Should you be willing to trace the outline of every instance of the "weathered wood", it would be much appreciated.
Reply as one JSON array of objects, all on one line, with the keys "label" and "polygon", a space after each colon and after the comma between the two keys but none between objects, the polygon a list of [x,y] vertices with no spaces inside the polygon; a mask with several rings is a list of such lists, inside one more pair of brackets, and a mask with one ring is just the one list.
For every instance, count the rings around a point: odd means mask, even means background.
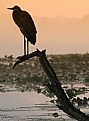
[{"label": "weathered wood", "polygon": [[37,51],[30,53],[32,54],[22,56],[18,58],[18,61],[14,64],[13,68],[18,64],[26,60],[36,56],[39,57],[39,60],[44,70],[48,77],[50,82],[47,84],[46,85],[56,96],[60,104],[55,105],[60,109],[62,110],[67,114],[73,118],[79,121],[89,121],[89,116],[88,116],[84,113],[79,110],[72,105],[69,99],[64,91],[64,90],[61,85],[60,80],[58,80],[58,79],[55,72],[54,71],[47,59],[46,56],[45,51],[47,50],[43,50],[41,53],[37,48]]}]

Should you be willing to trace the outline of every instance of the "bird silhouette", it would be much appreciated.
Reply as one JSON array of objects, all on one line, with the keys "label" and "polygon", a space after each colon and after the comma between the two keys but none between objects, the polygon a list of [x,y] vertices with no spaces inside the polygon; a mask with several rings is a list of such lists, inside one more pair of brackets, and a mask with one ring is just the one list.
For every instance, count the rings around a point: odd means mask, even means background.
[{"label": "bird silhouette", "polygon": [[[23,10],[22,11],[20,7],[16,5],[17,6],[15,6],[11,8],[8,8],[6,9],[13,10],[12,16],[15,23],[17,25],[24,36],[24,55],[29,54],[29,42],[34,45],[35,45],[36,41],[36,37],[37,31],[33,20],[30,14],[27,12]],[[26,43],[26,38],[27,40],[27,46]]]}]

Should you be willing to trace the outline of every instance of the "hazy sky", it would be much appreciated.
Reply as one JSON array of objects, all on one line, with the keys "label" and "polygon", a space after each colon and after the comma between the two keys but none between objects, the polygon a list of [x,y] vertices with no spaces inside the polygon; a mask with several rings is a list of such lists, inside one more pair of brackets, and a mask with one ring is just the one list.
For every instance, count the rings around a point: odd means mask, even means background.
[{"label": "hazy sky", "polygon": [[[74,41],[70,40],[72,39],[66,36],[67,30],[66,28],[66,31],[61,28],[64,32],[60,35],[61,31],[59,26],[58,30],[59,28],[58,33],[54,35],[57,40],[59,35],[62,39],[58,40],[57,41],[57,45],[56,47],[56,43],[54,47],[54,42],[56,39],[51,41],[49,36],[53,37],[53,34],[48,35],[45,32],[45,36],[47,35],[47,38],[44,37],[44,33],[41,32],[42,27],[45,26],[45,28],[48,26],[44,25],[43,26],[40,22],[39,24],[39,20],[36,21],[35,17],[46,17],[56,19],[59,15],[59,17],[61,16],[69,18],[77,18],[79,19],[84,17],[82,16],[89,14],[89,0],[0,0],[0,34],[1,38],[0,43],[0,56],[8,55],[12,54],[15,56],[17,56],[23,54],[23,40],[22,42],[23,37],[18,28],[14,23],[12,19],[12,12],[7,10],[7,7],[13,7],[14,5],[18,5],[23,9],[29,12],[32,16],[36,24],[38,32],[37,37],[37,43],[35,47],[31,46],[31,50],[33,50],[37,47],[43,49],[47,48],[47,53],[50,54],[67,53],[71,52],[72,53],[77,52],[79,53],[89,51],[89,49],[87,50],[89,44],[88,39],[88,37],[86,37],[87,39],[85,40],[80,38],[78,42],[77,34],[76,33],[76,40]],[[53,33],[52,30],[55,29],[51,27],[48,32],[51,33]],[[69,45],[71,42],[71,45],[69,46],[66,46],[67,42],[68,44]],[[68,51],[68,47],[69,47],[73,48],[74,49],[69,49]],[[60,45],[59,48],[61,49],[58,49],[58,44]],[[51,19],[50,19],[49,23],[53,20]],[[66,37],[68,38],[64,38],[64,36]],[[46,19],[42,20],[45,21],[45,20]],[[67,28],[69,29],[68,26]],[[73,39],[74,35],[72,38]],[[44,38],[46,39],[45,41]],[[75,47],[74,45],[75,42]],[[84,49],[83,47],[84,44]],[[87,44],[87,49],[86,47]],[[44,21],[43,23],[45,23]],[[81,33],[80,35],[82,35]],[[73,41],[73,45],[72,43]],[[73,31],[73,28],[72,29]]]},{"label": "hazy sky", "polygon": [[6,12],[6,8],[5,10],[6,7],[16,5],[16,4],[21,6],[23,8],[29,11],[35,16],[40,16],[53,17],[58,16],[73,17],[81,17],[85,14],[89,14],[89,0],[0,0],[0,11]]}]

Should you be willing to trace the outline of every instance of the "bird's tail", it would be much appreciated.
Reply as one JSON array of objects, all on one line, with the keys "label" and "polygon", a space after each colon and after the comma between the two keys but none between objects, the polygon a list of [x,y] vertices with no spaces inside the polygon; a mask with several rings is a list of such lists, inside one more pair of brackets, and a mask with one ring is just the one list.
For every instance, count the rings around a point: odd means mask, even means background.
[{"label": "bird's tail", "polygon": [[28,38],[27,36],[27,40],[31,42],[31,44],[35,45],[36,41],[36,34],[31,34]]}]

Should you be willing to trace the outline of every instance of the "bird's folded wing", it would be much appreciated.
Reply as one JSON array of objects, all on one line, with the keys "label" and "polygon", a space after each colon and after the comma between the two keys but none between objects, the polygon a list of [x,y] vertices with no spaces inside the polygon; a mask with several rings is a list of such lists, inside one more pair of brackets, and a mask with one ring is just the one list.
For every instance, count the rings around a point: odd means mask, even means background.
[{"label": "bird's folded wing", "polygon": [[34,22],[31,16],[28,12],[24,11],[21,13],[21,18],[20,16],[22,24],[25,31],[29,34],[32,34],[30,33],[35,34],[37,33],[37,32]]}]

